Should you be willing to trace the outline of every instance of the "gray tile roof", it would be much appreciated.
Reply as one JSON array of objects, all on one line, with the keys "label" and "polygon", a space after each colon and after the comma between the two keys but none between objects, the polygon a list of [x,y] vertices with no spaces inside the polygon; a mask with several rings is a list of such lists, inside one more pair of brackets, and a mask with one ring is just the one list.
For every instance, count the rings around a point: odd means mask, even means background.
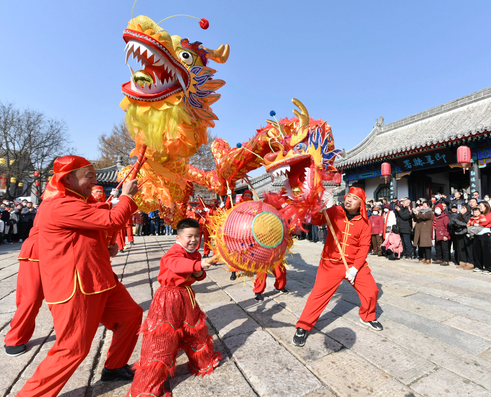
[{"label": "gray tile roof", "polygon": [[117,178],[118,166],[114,165],[109,167],[96,170],[96,176],[98,183],[117,183]]},{"label": "gray tile roof", "polygon": [[383,117],[376,120],[376,125],[367,137],[359,144],[347,152],[346,159],[336,163],[336,167],[349,167],[357,164],[370,162],[398,156],[408,155],[416,149],[435,145],[491,131],[491,86],[472,94],[454,100],[400,120],[385,125]]}]

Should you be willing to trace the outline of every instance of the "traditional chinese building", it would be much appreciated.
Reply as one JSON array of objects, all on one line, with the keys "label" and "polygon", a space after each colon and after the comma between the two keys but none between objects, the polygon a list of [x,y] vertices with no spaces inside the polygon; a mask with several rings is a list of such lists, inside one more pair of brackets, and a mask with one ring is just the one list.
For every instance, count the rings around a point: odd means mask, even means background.
[{"label": "traditional chinese building", "polygon": [[[384,124],[384,118],[377,119],[374,128],[363,141],[346,153],[346,157],[335,165],[344,171],[344,178],[348,187],[352,185],[364,188],[368,197],[378,199],[384,197],[408,197],[413,200],[422,197],[428,198],[437,192],[450,195],[458,188],[470,192],[476,190],[480,192],[481,196],[491,193],[491,167],[486,167],[491,161],[491,87],[482,90],[432,108],[389,124]],[[459,146],[466,146],[471,149],[472,159],[470,169],[464,173],[461,165],[457,163],[456,153]],[[391,164],[392,175],[386,181],[381,178],[381,165],[384,161]]]}]

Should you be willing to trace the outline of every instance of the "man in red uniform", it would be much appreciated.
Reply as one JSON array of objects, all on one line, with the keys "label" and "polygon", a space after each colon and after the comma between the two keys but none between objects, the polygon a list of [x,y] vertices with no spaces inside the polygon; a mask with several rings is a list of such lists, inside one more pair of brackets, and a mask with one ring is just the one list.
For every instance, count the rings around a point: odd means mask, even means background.
[{"label": "man in red uniform", "polygon": [[87,200],[96,181],[95,168],[86,159],[76,156],[67,156],[56,159],[53,168],[54,174],[44,193],[44,201],[39,216],[39,264],[44,295],[52,315],[57,340],[35,372],[16,396],[56,396],[88,353],[100,322],[114,333],[101,377],[101,381],[118,380],[132,380],[133,373],[127,364],[137,340],[137,334],[142,318],[142,310],[133,300],[111,269],[110,255],[116,255],[116,249],[108,249],[106,233],[123,227],[137,207],[131,196],[137,192],[137,180],[123,184],[123,193],[117,207],[111,210],[104,209],[89,205]]},{"label": "man in red uniform", "polygon": [[[345,278],[349,281],[358,293],[361,303],[359,313],[361,322],[375,330],[380,331],[384,328],[376,319],[376,309],[378,290],[370,269],[366,260],[370,246],[371,238],[371,228],[367,215],[365,206],[366,194],[361,188],[351,187],[345,198],[344,208],[340,206],[334,206],[328,209],[327,212],[350,270],[346,271],[342,258],[332,234],[328,234],[318,269],[315,284],[304,309],[296,326],[296,332],[293,338],[293,344],[304,347],[307,336],[307,332],[311,330],[341,283]],[[311,219],[313,224],[324,224],[328,221],[323,213],[319,213]]]},{"label": "man in red uniform", "polygon": [[[17,259],[19,260],[19,268],[17,276],[16,295],[16,304],[17,308],[10,324],[10,329],[7,334],[4,341],[6,354],[13,357],[17,356],[26,352],[26,345],[33,335],[35,328],[35,320],[44,299],[44,294],[42,288],[41,277],[39,265],[39,225],[38,227],[39,216],[36,215],[33,228],[30,231],[29,236],[23,243]],[[98,208],[110,209],[112,204],[103,202],[89,203]],[[88,202],[92,199],[90,196]]]}]

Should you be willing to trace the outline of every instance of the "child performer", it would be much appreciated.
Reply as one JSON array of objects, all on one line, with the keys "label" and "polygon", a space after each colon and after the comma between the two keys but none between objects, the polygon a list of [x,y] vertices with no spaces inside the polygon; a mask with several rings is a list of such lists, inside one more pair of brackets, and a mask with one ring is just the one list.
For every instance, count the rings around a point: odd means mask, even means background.
[{"label": "child performer", "polygon": [[212,372],[218,365],[222,355],[214,350],[212,336],[208,334],[208,329],[205,321],[206,315],[199,307],[196,301],[194,292],[190,286],[196,281],[202,281],[206,276],[204,269],[208,269],[216,258],[202,259],[198,250],[200,237],[199,224],[195,219],[187,218],[180,221],[177,226],[176,242],[161,259],[160,272],[158,278],[160,285],[153,298],[148,315],[141,328],[143,336],[140,361],[135,364],[135,376],[127,397],[146,396],[160,396],[171,397],[172,393],[164,389],[164,382],[175,372],[175,362],[179,349],[183,349],[189,360],[188,366],[192,374],[202,376]]}]

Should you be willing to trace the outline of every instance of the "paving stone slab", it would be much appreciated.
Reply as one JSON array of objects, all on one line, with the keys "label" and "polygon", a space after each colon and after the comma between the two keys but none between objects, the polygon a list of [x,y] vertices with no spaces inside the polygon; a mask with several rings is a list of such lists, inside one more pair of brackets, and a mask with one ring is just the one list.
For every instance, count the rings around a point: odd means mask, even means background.
[{"label": "paving stone slab", "polygon": [[388,339],[384,335],[384,331],[380,332],[358,327],[353,327],[353,324],[344,318],[338,318],[334,321],[330,321],[323,327],[323,321],[316,325],[316,328],[348,348],[387,373],[391,375],[406,385],[434,370],[435,365],[424,358]]},{"label": "paving stone slab", "polygon": [[482,352],[491,346],[489,341],[438,322],[393,306],[386,303],[384,306],[384,318],[389,318],[394,321],[412,328],[448,344],[452,345],[476,355]]},{"label": "paving stone slab", "polygon": [[447,299],[443,299],[436,297],[424,294],[419,293],[410,297],[410,299],[436,307],[455,314],[489,324],[491,324],[491,312],[485,311],[472,307],[467,306]]},{"label": "paving stone slab", "polygon": [[485,359],[467,352],[451,344],[446,343],[411,328],[388,319],[385,323],[385,328],[383,332],[386,337],[396,343],[411,350],[437,365],[447,369],[484,387],[491,391],[491,378],[488,373],[491,373],[491,362]]},{"label": "paving stone slab", "polygon": [[489,391],[480,386],[445,369],[438,369],[430,375],[419,380],[411,385],[411,388],[422,395],[434,397],[463,396],[481,397],[490,396]]},{"label": "paving stone slab", "polygon": [[295,325],[297,317],[288,311],[284,310],[283,306],[273,301],[269,301],[265,306],[257,306],[249,309],[248,313],[264,328],[278,340],[293,354],[303,362],[314,360],[323,356],[340,350],[343,346],[328,336],[319,332],[313,332],[309,334],[308,343],[305,347],[301,348],[296,347],[292,343],[293,336],[296,330]]},{"label": "paving stone slab", "polygon": [[378,299],[378,303],[382,308],[387,303],[400,308],[436,321],[443,322],[457,315],[436,307],[431,305],[426,304],[421,302],[409,299],[396,296],[391,293],[386,292],[384,288],[384,294]]},{"label": "paving stone slab", "polygon": [[307,397],[336,397],[337,395],[331,391],[331,390],[326,387],[324,387],[308,394],[304,396]]},{"label": "paving stone slab", "polygon": [[214,328],[222,339],[241,334],[249,334],[255,331],[260,325],[250,317],[247,313],[234,303],[216,303],[204,307],[203,309]]},{"label": "paving stone slab", "polygon": [[344,349],[336,353],[323,357],[308,364],[308,367],[326,384],[339,396],[362,397],[370,396],[391,397],[412,397],[419,396],[410,389],[356,354],[348,349]]},{"label": "paving stone slab", "polygon": [[491,340],[491,324],[484,323],[464,317],[460,316],[455,316],[451,318],[443,322],[443,323],[452,327],[480,337],[486,339]]},{"label": "paving stone slab", "polygon": [[304,365],[288,352],[266,332],[260,330],[248,335],[238,335],[228,338],[224,342],[227,348],[231,351],[242,373],[246,376],[254,390],[262,397],[282,396],[301,396],[320,388],[322,384]]}]

